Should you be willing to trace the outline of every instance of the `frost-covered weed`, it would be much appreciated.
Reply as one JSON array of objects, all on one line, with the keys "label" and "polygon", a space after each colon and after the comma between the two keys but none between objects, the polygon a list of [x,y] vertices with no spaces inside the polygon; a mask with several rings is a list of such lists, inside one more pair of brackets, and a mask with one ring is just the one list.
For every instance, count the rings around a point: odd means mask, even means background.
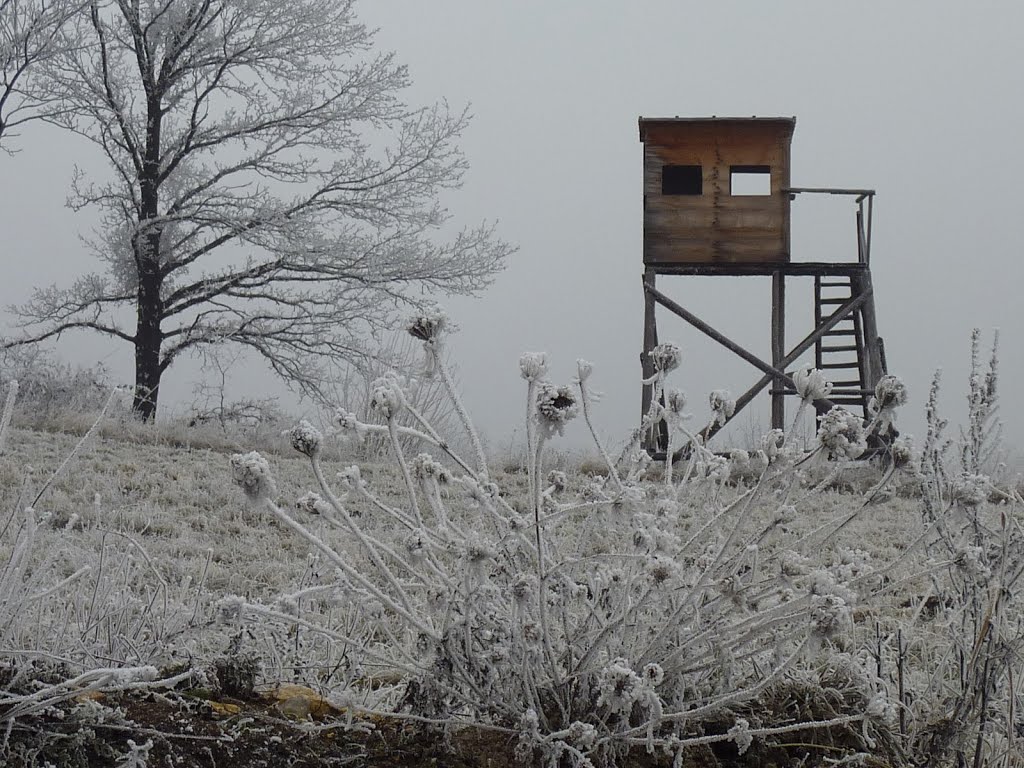
[{"label": "frost-covered weed", "polygon": [[[691,746],[729,740],[746,751],[760,738],[800,730],[845,728],[855,744],[893,743],[887,726],[867,704],[886,691],[865,660],[854,662],[868,689],[853,708],[782,724],[759,721],[750,714],[797,675],[830,665],[835,655],[846,653],[857,607],[884,586],[873,565],[859,553],[833,551],[828,543],[844,518],[813,532],[814,542],[792,534],[783,521],[811,499],[798,480],[805,457],[787,446],[784,434],[766,436],[763,452],[717,456],[686,428],[685,395],[664,385],[682,357],[675,345],[662,345],[653,353],[657,394],[645,422],[649,427],[663,420],[692,450],[677,475],[668,466],[661,483],[645,483],[635,435],[616,462],[597,441],[608,470],[571,493],[568,477],[546,471],[545,448],[580,411],[592,430],[591,365],[580,360],[574,388],[548,382],[545,356],[530,352],[518,361],[526,387],[529,488],[524,500],[502,494],[480,452],[467,459],[414,411],[415,428],[395,423],[411,407],[398,378],[379,379],[373,397],[385,424],[364,424],[351,411],[339,410],[336,424],[347,433],[387,432],[407,490],[405,504],[385,503],[354,465],[330,481],[306,425],[291,432],[296,448],[309,458],[319,489],[293,510],[254,488],[273,487],[265,459],[255,454],[233,456],[233,471],[249,497],[306,542],[325,567],[318,583],[273,605],[238,599],[233,621],[259,618],[264,627],[279,624],[345,649],[355,674],[347,675],[348,695],[362,691],[365,710],[389,708],[436,723],[481,723],[517,735],[521,755],[580,766],[639,747],[680,755]],[[866,426],[839,419],[835,428],[823,424],[822,449],[847,459],[855,455]],[[423,315],[407,324],[437,365],[446,324]],[[709,397],[713,420],[726,419],[733,406],[728,394],[717,390]],[[393,689],[363,688],[359,677],[395,679]],[[315,532],[300,514],[313,510],[328,526]],[[754,471],[752,486],[729,486],[729,477]],[[334,617],[343,605],[364,623],[339,623]],[[414,438],[428,451],[408,456],[403,438]],[[479,445],[467,416],[462,420],[470,445]],[[734,724],[715,735],[709,734],[724,717]],[[356,504],[373,509],[371,517],[352,514]],[[786,564],[800,556],[809,564],[800,570]],[[809,395],[825,386],[809,380]]]},{"label": "frost-covered weed", "polygon": [[[790,743],[823,759],[852,763],[871,755],[892,765],[1010,765],[1020,758],[1016,725],[1019,708],[1021,499],[990,479],[988,468],[964,468],[963,456],[976,454],[969,430],[954,453],[937,410],[937,381],[927,399],[929,431],[918,454],[903,435],[891,443],[863,498],[827,491],[839,476],[867,471],[866,463],[850,458],[866,435],[886,430],[907,393],[897,380],[880,387],[870,423],[840,414],[822,422],[816,445],[805,453],[786,431],[772,430],[751,451],[717,451],[689,426],[717,419],[721,408],[697,419],[673,381],[683,356],[666,346],[652,382],[659,388],[644,424],[667,427],[673,446],[687,448],[681,460],[650,481],[651,459],[634,438],[616,456],[598,441],[597,453],[607,465],[599,478],[548,470],[560,423],[579,417],[596,437],[591,365],[581,360],[572,386],[549,383],[544,355],[523,355],[518,372],[524,380],[530,462],[528,479],[490,471],[466,416],[465,453],[409,400],[406,380],[386,376],[379,384],[380,424],[339,409],[337,433],[380,436],[396,446],[391,466],[332,467],[331,435],[303,423],[286,435],[302,460],[241,454],[231,467],[255,506],[240,516],[219,486],[210,489],[209,512],[187,509],[197,493],[169,462],[161,467],[174,515],[197,527],[187,540],[152,535],[160,519],[116,501],[123,491],[106,489],[94,505],[91,492],[74,512],[24,506],[41,486],[52,496],[91,482],[62,475],[48,484],[33,474],[25,492],[7,493],[14,516],[0,534],[0,649],[17,682],[0,686],[0,699],[19,720],[73,697],[70,687],[152,687],[152,669],[170,662],[252,658],[264,682],[301,680],[349,709],[445,725],[480,724],[507,734],[527,761],[550,765],[600,765],[634,749],[683,757],[690,749],[721,743],[750,760],[772,760]],[[411,322],[432,363],[436,365],[446,337],[446,323]],[[995,411],[995,380],[981,374],[972,397],[985,424]],[[30,690],[22,686],[53,655],[69,667]],[[300,488],[292,464],[312,467],[316,492]],[[804,406],[828,384],[809,371]],[[886,496],[892,483],[918,500]],[[157,482],[129,493],[164,494]],[[190,571],[167,567],[177,558],[193,563]],[[0,473],[12,471],[9,454],[0,460]],[[919,504],[917,519],[901,513]]]}]

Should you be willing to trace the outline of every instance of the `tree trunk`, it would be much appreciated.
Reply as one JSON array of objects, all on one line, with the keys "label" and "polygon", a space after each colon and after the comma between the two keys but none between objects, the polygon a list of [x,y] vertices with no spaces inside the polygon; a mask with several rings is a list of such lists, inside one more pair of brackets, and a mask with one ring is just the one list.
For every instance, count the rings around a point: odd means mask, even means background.
[{"label": "tree trunk", "polygon": [[146,151],[139,178],[140,188],[140,208],[139,227],[132,241],[137,273],[137,321],[135,341],[136,378],[133,411],[143,421],[153,421],[156,415],[160,380],[162,372],[161,363],[163,304],[160,292],[164,276],[161,267],[161,225],[153,223],[159,218],[159,174],[160,140],[162,111],[159,98],[150,93],[148,108],[149,119],[147,124]]},{"label": "tree trunk", "polygon": [[152,268],[145,271],[149,274],[140,274],[137,298],[137,328],[135,340],[135,393],[133,409],[137,416],[144,421],[155,420],[161,374],[160,355],[162,343],[162,336],[160,324],[161,313],[159,269],[150,261],[146,261],[145,266]]}]

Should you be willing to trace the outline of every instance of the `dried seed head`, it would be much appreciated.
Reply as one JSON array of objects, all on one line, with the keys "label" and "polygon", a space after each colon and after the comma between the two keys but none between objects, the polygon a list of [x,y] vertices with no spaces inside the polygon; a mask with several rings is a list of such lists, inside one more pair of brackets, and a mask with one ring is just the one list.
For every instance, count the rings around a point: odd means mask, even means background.
[{"label": "dried seed head", "polygon": [[821,418],[817,437],[819,442],[833,457],[853,459],[861,455],[867,448],[867,437],[864,425],[860,418],[848,410],[840,406],[835,406]]},{"label": "dried seed head", "polygon": [[679,367],[681,363],[681,351],[678,346],[669,342],[656,345],[649,353],[655,371],[667,373]]},{"label": "dried seed head", "polygon": [[833,388],[833,384],[827,381],[822,371],[813,368],[809,365],[795,372],[792,377],[797,392],[804,402],[810,402],[828,397]]},{"label": "dried seed head", "polygon": [[536,406],[539,422],[549,437],[556,433],[561,435],[565,425],[577,415],[578,409],[576,397],[570,388],[566,386],[557,386],[545,382],[540,385],[537,395]]},{"label": "dried seed head", "polygon": [[974,474],[964,472],[952,484],[952,499],[966,506],[977,506],[983,503],[988,499],[991,483],[990,479],[985,474]]},{"label": "dried seed head", "polygon": [[311,491],[302,495],[295,503],[295,507],[299,510],[312,514],[323,514],[329,510],[329,506],[320,495]]},{"label": "dried seed head", "polygon": [[785,433],[780,429],[772,429],[761,438],[761,446],[764,453],[769,461],[774,461],[779,455],[785,443]]},{"label": "dried seed head", "polygon": [[679,389],[671,389],[666,392],[666,408],[672,413],[679,416],[683,416],[687,404],[687,400],[685,392]]},{"label": "dried seed head", "polygon": [[583,359],[577,359],[577,368],[578,374],[577,379],[581,385],[585,383],[592,373],[593,369],[593,365],[589,362]]},{"label": "dried seed head", "polygon": [[446,484],[452,481],[451,473],[441,464],[429,454],[425,453],[421,453],[412,459],[411,464],[412,473],[419,481],[435,480],[440,484]]},{"label": "dried seed head", "polygon": [[323,434],[306,420],[302,420],[284,434],[288,436],[292,447],[299,452],[311,458],[317,457],[321,452],[323,440]]},{"label": "dried seed head", "polygon": [[412,336],[425,342],[431,342],[439,339],[449,324],[448,316],[438,305],[429,306],[425,311],[413,315],[406,324],[406,329]]},{"label": "dried seed head", "polygon": [[396,377],[392,375],[379,378],[371,382],[371,389],[370,406],[388,420],[394,417],[403,409],[404,397],[400,386]]},{"label": "dried seed head", "polygon": [[713,390],[709,395],[709,405],[714,417],[713,421],[721,426],[734,414],[736,404],[728,390]]},{"label": "dried seed head", "polygon": [[520,375],[524,379],[530,382],[535,382],[543,379],[547,372],[546,353],[535,353],[529,352],[523,354],[519,360]]},{"label": "dried seed head", "polygon": [[265,458],[256,451],[245,454],[233,454],[230,459],[232,477],[249,499],[256,501],[269,500],[277,491],[270,470],[269,465]]},{"label": "dried seed head", "polygon": [[913,466],[915,458],[912,445],[910,438],[901,436],[894,441],[891,447],[891,456],[894,466],[901,469]]},{"label": "dried seed head", "polygon": [[889,408],[898,407],[907,403],[908,395],[904,382],[898,376],[887,374],[880,378],[875,388],[875,402],[879,408]]},{"label": "dried seed head", "polygon": [[833,594],[824,594],[822,595],[814,595],[812,599],[811,622],[815,634],[824,638],[836,637],[841,635],[852,626],[852,612],[847,602],[837,595]]}]

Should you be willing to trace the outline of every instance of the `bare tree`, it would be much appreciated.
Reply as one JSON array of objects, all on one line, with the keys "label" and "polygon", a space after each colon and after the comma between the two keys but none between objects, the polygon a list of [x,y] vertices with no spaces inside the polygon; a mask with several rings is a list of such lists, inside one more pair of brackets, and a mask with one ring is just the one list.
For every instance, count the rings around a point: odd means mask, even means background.
[{"label": "bare tree", "polygon": [[91,242],[106,271],[77,278],[70,287],[41,289],[17,309],[24,335],[4,341],[7,346],[41,341],[74,329],[91,329],[135,346],[136,413],[147,420],[155,415],[161,375],[182,355],[213,344],[238,343],[258,352],[276,372],[312,395],[322,392],[325,359],[358,356],[363,332],[380,324],[399,305],[417,302],[425,290],[472,293],[488,284],[511,250],[486,223],[439,242],[438,231],[449,217],[437,200],[440,191],[459,186],[466,163],[456,144],[468,118],[441,105],[411,109],[399,98],[409,76],[390,53],[373,53],[373,33],[355,20],[351,0],[95,0],[75,31],[87,44],[51,62],[49,81],[67,111],[59,119],[64,126],[96,143],[110,163],[113,177],[92,184],[78,174],[73,184],[73,205],[100,208],[103,224]]},{"label": "bare tree", "polygon": [[82,0],[0,0],[0,141],[10,138],[13,129],[30,120],[51,116],[60,102],[38,85],[36,76],[42,65],[73,43],[73,39],[64,35],[66,24],[88,4]]}]

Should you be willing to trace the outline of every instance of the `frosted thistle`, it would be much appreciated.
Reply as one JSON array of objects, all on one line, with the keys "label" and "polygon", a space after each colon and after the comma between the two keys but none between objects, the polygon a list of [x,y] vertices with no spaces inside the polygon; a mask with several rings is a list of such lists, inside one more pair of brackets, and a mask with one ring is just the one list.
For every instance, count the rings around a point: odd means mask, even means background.
[{"label": "frosted thistle", "polygon": [[954,564],[969,578],[980,585],[987,582],[991,575],[991,570],[988,566],[983,548],[976,546],[965,546],[954,554]]},{"label": "frosted thistle", "polygon": [[360,443],[364,438],[367,432],[367,427],[359,421],[358,417],[355,413],[339,407],[334,411],[334,422],[340,432],[350,437],[354,436]]},{"label": "frosted thistle", "polygon": [[574,721],[567,730],[566,737],[568,741],[583,750],[589,750],[593,748],[597,742],[598,734],[597,730],[593,725],[579,721]]},{"label": "frosted thistle", "polygon": [[656,372],[667,373],[679,367],[681,363],[681,351],[678,346],[669,342],[656,345],[649,353],[649,356]]},{"label": "frosted thistle", "polygon": [[952,499],[966,506],[977,506],[985,502],[989,497],[990,480],[986,475],[969,473],[964,472],[952,483]]},{"label": "frosted thistle", "polygon": [[903,405],[907,402],[907,394],[905,386],[901,379],[893,375],[888,374],[881,377],[875,388],[875,394],[870,400],[868,406],[869,413],[873,415],[875,423],[875,429],[879,432],[887,431],[894,421],[896,408]]},{"label": "frosted thistle", "polygon": [[536,406],[539,423],[548,437],[554,434],[563,434],[563,427],[577,415],[578,407],[576,396],[568,386],[558,386],[545,382],[540,384],[537,394]]},{"label": "frosted thistle", "polygon": [[643,679],[652,687],[660,685],[663,682],[665,675],[663,668],[657,663],[647,663],[643,669]]},{"label": "frosted thistle", "polygon": [[536,581],[532,576],[525,574],[519,574],[512,580],[511,587],[511,594],[517,606],[524,607],[528,604],[532,596],[536,592],[537,586]]},{"label": "frosted thistle", "polygon": [[597,702],[598,706],[604,706],[613,714],[629,715],[634,705],[642,695],[644,688],[643,681],[631,668],[627,660],[621,657],[613,660],[600,672],[598,683],[599,697]]},{"label": "frosted thistle", "polygon": [[709,405],[713,415],[713,423],[723,426],[730,417],[734,414],[736,404],[728,390],[713,390],[709,395]]},{"label": "frosted thistle", "polygon": [[216,619],[219,623],[226,624],[232,624],[240,622],[242,620],[246,603],[243,597],[235,595],[228,595],[216,601],[213,606]]},{"label": "frosted thistle", "polygon": [[904,382],[898,376],[887,374],[880,378],[875,388],[875,401],[878,408],[889,408],[898,407],[906,404],[908,397]]},{"label": "frosted thistle", "polygon": [[646,563],[648,575],[654,585],[661,586],[665,584],[678,575],[679,567],[673,558],[667,557],[653,556],[648,559]]},{"label": "frosted thistle", "polygon": [[449,484],[452,480],[451,473],[441,464],[429,454],[425,453],[421,453],[412,459],[410,463],[413,476],[422,481],[426,481],[432,479],[436,480],[439,484]]},{"label": "frosted thistle", "polygon": [[835,406],[821,418],[817,436],[819,442],[829,453],[832,457],[853,459],[861,455],[867,449],[866,432],[862,420],[850,411],[840,406]]},{"label": "frosted thistle", "polygon": [[547,372],[546,353],[533,353],[529,352],[523,354],[519,360],[520,375],[525,380],[529,382],[536,382],[542,380]]},{"label": "frosted thistle", "polygon": [[761,437],[761,448],[770,463],[775,461],[780,455],[785,444],[785,435],[782,429],[773,429]]},{"label": "frosted thistle", "polygon": [[593,365],[589,362],[583,359],[577,359],[577,381],[581,384],[585,384],[591,375],[593,370]]},{"label": "frosted thistle", "polygon": [[565,472],[558,470],[550,470],[547,476],[548,485],[552,487],[555,492],[561,492],[565,490],[568,485],[568,478]]},{"label": "frosted thistle", "polygon": [[901,436],[894,441],[890,449],[891,459],[895,468],[900,469],[909,469],[913,468],[915,461],[915,456],[910,438]]},{"label": "frosted thistle", "polygon": [[811,622],[814,634],[822,638],[829,638],[841,636],[848,629],[852,627],[852,612],[846,601],[837,595],[833,594],[822,594],[812,596]]},{"label": "frosted thistle", "polygon": [[284,433],[289,439],[292,447],[298,452],[311,458],[316,458],[321,452],[323,440],[323,434],[306,420],[302,420],[291,429]]},{"label": "frosted thistle", "polygon": [[497,554],[494,550],[485,544],[474,543],[466,546],[464,553],[465,559],[470,569],[477,577],[481,577],[484,573],[485,568],[496,558]]},{"label": "frosted thistle", "polygon": [[687,403],[686,395],[684,391],[679,389],[671,389],[666,392],[666,409],[671,413],[681,418],[688,418],[684,413]]},{"label": "frosted thistle", "polygon": [[416,530],[409,534],[404,540],[403,545],[409,557],[410,561],[414,564],[422,563],[426,556],[428,543],[428,536],[426,532],[422,530]]},{"label": "frosted thistle", "polygon": [[371,384],[370,406],[385,418],[390,419],[396,416],[402,409],[404,402],[404,398],[399,384],[396,377],[392,375],[375,379]]},{"label": "frosted thistle", "polygon": [[406,329],[413,337],[425,342],[432,342],[438,340],[449,325],[449,319],[443,309],[436,305],[432,305],[422,312],[415,314],[407,320]]},{"label": "frosted thistle", "polygon": [[324,499],[317,493],[310,491],[304,494],[296,500],[295,505],[296,509],[312,514],[324,514],[330,511],[330,507]]},{"label": "frosted thistle", "polygon": [[804,368],[795,372],[792,376],[796,391],[805,403],[827,398],[832,391],[833,385],[827,381],[823,372],[808,365]]},{"label": "frosted thistle", "polygon": [[257,452],[253,451],[245,454],[233,454],[230,459],[232,477],[250,500],[255,501],[269,500],[277,491],[271,474],[269,465],[265,458]]}]

